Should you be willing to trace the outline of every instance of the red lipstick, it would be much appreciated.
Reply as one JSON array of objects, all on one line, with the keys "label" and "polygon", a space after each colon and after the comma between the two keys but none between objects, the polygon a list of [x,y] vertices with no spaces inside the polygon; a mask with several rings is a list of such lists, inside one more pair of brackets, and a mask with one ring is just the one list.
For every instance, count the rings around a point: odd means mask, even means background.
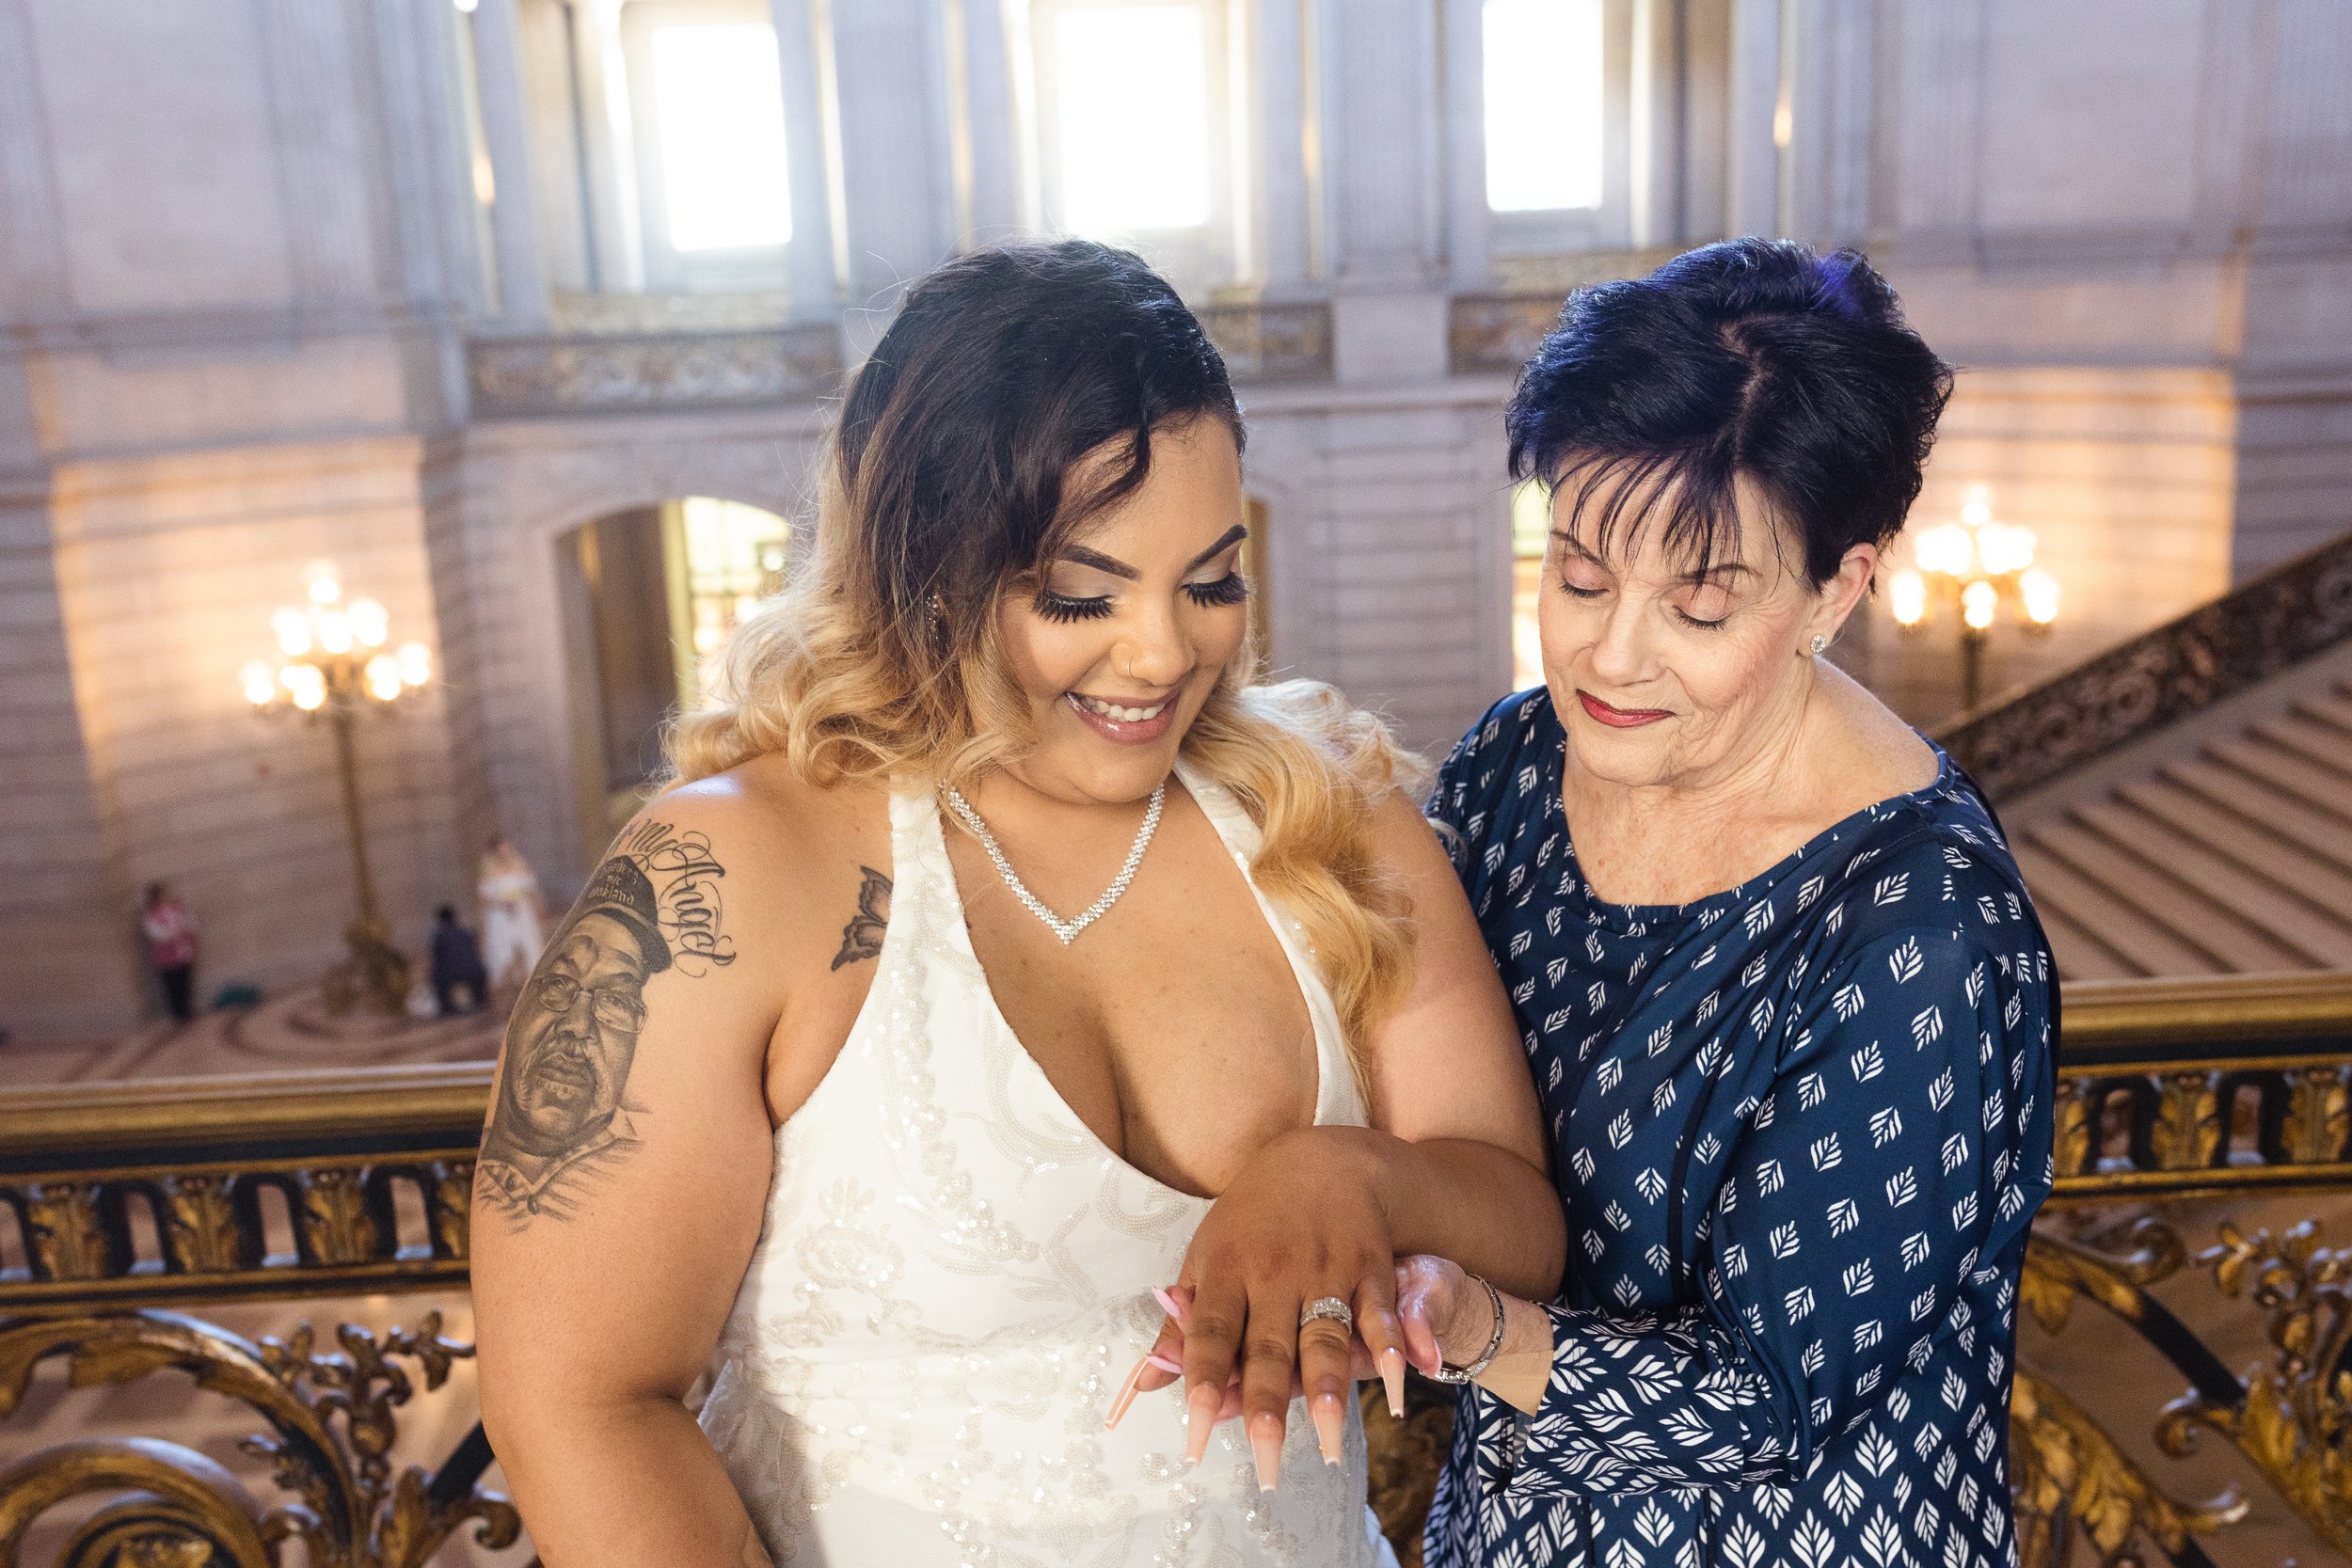
[{"label": "red lipstick", "polygon": [[1596,721],[1611,727],[1623,728],[1635,728],[1673,717],[1669,710],[1646,709],[1621,709],[1600,700],[1579,689],[1577,695],[1585,712]]}]

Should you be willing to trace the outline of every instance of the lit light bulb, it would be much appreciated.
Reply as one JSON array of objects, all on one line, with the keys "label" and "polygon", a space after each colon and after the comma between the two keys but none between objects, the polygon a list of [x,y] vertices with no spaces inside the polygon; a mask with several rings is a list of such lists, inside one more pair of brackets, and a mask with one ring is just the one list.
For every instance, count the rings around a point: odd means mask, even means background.
[{"label": "lit light bulb", "polygon": [[2034,534],[2027,529],[1991,522],[1979,531],[1976,541],[1979,556],[1987,574],[2001,576],[2022,571],[2033,564],[2036,542]]},{"label": "lit light bulb", "polygon": [[1981,578],[1968,583],[1962,593],[1962,606],[1963,621],[1970,629],[1981,632],[1990,628],[1994,620],[1998,603],[1998,592],[1992,582]]},{"label": "lit light bulb", "polygon": [[299,657],[310,651],[311,637],[309,618],[302,610],[291,607],[278,609],[271,616],[271,625],[283,652],[290,657]]},{"label": "lit light bulb", "polygon": [[257,707],[265,706],[274,700],[277,688],[276,673],[266,661],[254,660],[243,666],[240,673],[241,687],[247,701]]},{"label": "lit light bulb", "polygon": [[340,582],[331,567],[322,567],[313,570],[309,579],[308,594],[313,603],[322,606],[334,604],[341,596]]},{"label": "lit light bulb", "polygon": [[312,665],[289,666],[281,674],[294,706],[304,711],[315,711],[324,705],[326,693],[324,673]]},{"label": "lit light bulb", "polygon": [[1889,610],[1898,625],[1906,628],[1917,626],[1925,621],[1928,609],[1928,591],[1925,576],[1916,568],[1903,567],[1893,574],[1888,584]]},{"label": "lit light bulb", "polygon": [[377,654],[367,661],[364,670],[364,678],[367,689],[372,696],[381,701],[389,702],[400,696],[404,688],[400,662],[396,657],[389,654]]},{"label": "lit light bulb", "polygon": [[352,600],[345,611],[354,637],[359,645],[371,649],[380,647],[388,638],[388,614],[380,602],[366,598]]},{"label": "lit light bulb", "polygon": [[430,651],[421,642],[411,641],[402,645],[397,651],[395,657],[400,677],[405,684],[413,687],[421,687],[430,681],[432,666]]},{"label": "lit light bulb", "polygon": [[1970,485],[1964,493],[1960,514],[1963,522],[1971,529],[1982,528],[1992,523],[1993,517],[1989,485],[1979,483]]},{"label": "lit light bulb", "polygon": [[2058,617],[2062,589],[2058,579],[2044,568],[2035,567],[2024,572],[2019,586],[2026,619],[2035,626],[2047,627]]},{"label": "lit light bulb", "polygon": [[344,612],[333,610],[323,610],[316,615],[316,636],[320,648],[331,655],[348,654],[354,646],[355,639],[351,620]]},{"label": "lit light bulb", "polygon": [[1915,542],[1914,552],[1917,566],[1924,572],[1963,578],[1971,573],[1976,552],[1975,544],[1969,531],[1958,525],[1946,523],[1932,526],[1921,531]]}]

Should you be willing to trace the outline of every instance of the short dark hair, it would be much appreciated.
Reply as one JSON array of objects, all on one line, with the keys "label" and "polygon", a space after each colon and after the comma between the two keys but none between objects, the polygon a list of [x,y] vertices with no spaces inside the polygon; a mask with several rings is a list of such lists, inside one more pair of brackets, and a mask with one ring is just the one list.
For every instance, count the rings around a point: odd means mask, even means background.
[{"label": "short dark hair", "polygon": [[[1036,571],[1081,522],[1134,491],[1149,474],[1153,432],[1204,414],[1222,422],[1242,444],[1241,417],[1223,358],[1180,296],[1136,255],[1095,241],[1003,244],[951,259],[918,280],[848,390],[836,436],[840,480],[862,523],[850,573],[882,615],[949,631],[953,644],[969,642],[1007,581]],[[1064,493],[1073,465],[1089,451],[1123,440],[1126,457],[1078,496]]]},{"label": "short dark hair", "polygon": [[1577,484],[1578,510],[1604,480],[1622,480],[1601,518],[1596,547],[1604,547],[1624,525],[1644,526],[1649,507],[1673,487],[1664,544],[1705,574],[1737,546],[1734,479],[1744,474],[1761,488],[1801,538],[1806,577],[1818,589],[1857,544],[1883,545],[1899,532],[1917,494],[1938,420],[1951,391],[1952,372],[1905,323],[1894,291],[1860,253],[1844,248],[1824,256],[1794,242],[1742,237],[1678,255],[1647,277],[1577,290],[1522,373],[1505,417],[1512,477]]}]

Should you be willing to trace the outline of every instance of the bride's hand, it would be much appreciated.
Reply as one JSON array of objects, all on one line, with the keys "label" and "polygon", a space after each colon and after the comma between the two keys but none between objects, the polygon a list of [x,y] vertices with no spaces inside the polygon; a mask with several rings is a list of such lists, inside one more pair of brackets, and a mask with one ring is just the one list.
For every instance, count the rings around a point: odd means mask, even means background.
[{"label": "bride's hand", "polygon": [[[1159,1338],[1118,1393],[1106,1419],[1106,1425],[1116,1427],[1137,1394],[1161,1388],[1181,1379],[1183,1372],[1184,1325],[1189,1310],[1192,1291],[1180,1287],[1154,1287],[1152,1292],[1167,1315]],[[1349,1378],[1359,1384],[1379,1376],[1372,1354],[1359,1336],[1351,1335],[1349,1344]],[[1242,1414],[1239,1370],[1227,1383],[1224,1399],[1215,1419],[1218,1425]],[[1304,1397],[1304,1384],[1295,1375],[1291,1393],[1294,1399]]]},{"label": "bride's hand", "polygon": [[[1154,1352],[1164,1362],[1141,1366],[1134,1386],[1146,1391],[1176,1381],[1165,1364],[1181,1364],[1186,1393],[1188,1457],[1200,1459],[1238,1371],[1240,1408],[1263,1485],[1276,1483],[1290,1400],[1303,1389],[1326,1463],[1340,1463],[1347,1401],[1352,1391],[1350,1343],[1359,1337],[1389,1388],[1391,1408],[1401,1403],[1404,1353],[1394,1307],[1394,1259],[1387,1216],[1343,1128],[1315,1128],[1275,1138],[1229,1185],[1196,1232],[1177,1282],[1191,1292],[1184,1325],[1168,1324]],[[1355,1325],[1327,1317],[1300,1325],[1302,1308],[1327,1296],[1348,1304]]]}]

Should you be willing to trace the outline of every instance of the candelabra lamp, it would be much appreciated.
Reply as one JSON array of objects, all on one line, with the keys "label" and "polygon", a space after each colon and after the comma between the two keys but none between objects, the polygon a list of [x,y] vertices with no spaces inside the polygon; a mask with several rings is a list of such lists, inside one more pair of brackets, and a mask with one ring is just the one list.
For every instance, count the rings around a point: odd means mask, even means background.
[{"label": "candelabra lamp", "polygon": [[2046,634],[2058,617],[2061,590],[2058,578],[2035,562],[2037,541],[2032,530],[2002,523],[1994,516],[1989,487],[1976,484],[1965,495],[1958,521],[1938,523],[1914,535],[1914,564],[1898,569],[1888,580],[1889,609],[1905,634],[1919,634],[1936,616],[1939,605],[1957,615],[1963,712],[1976,710],[1983,699],[1983,669],[1990,634],[2006,607],[2029,634]]},{"label": "candelabra lamp", "polygon": [[368,598],[344,599],[338,576],[330,566],[310,574],[306,605],[278,609],[269,619],[282,657],[250,662],[240,672],[244,693],[260,716],[295,715],[326,725],[332,737],[356,891],[357,914],[345,931],[348,957],[326,977],[326,996],[330,1011],[342,1014],[362,1004],[393,1015],[405,1009],[408,989],[408,961],[392,943],[372,878],[357,773],[355,729],[363,715],[391,712],[431,682],[431,656],[422,642],[408,641],[389,650],[389,621],[382,604]]}]

